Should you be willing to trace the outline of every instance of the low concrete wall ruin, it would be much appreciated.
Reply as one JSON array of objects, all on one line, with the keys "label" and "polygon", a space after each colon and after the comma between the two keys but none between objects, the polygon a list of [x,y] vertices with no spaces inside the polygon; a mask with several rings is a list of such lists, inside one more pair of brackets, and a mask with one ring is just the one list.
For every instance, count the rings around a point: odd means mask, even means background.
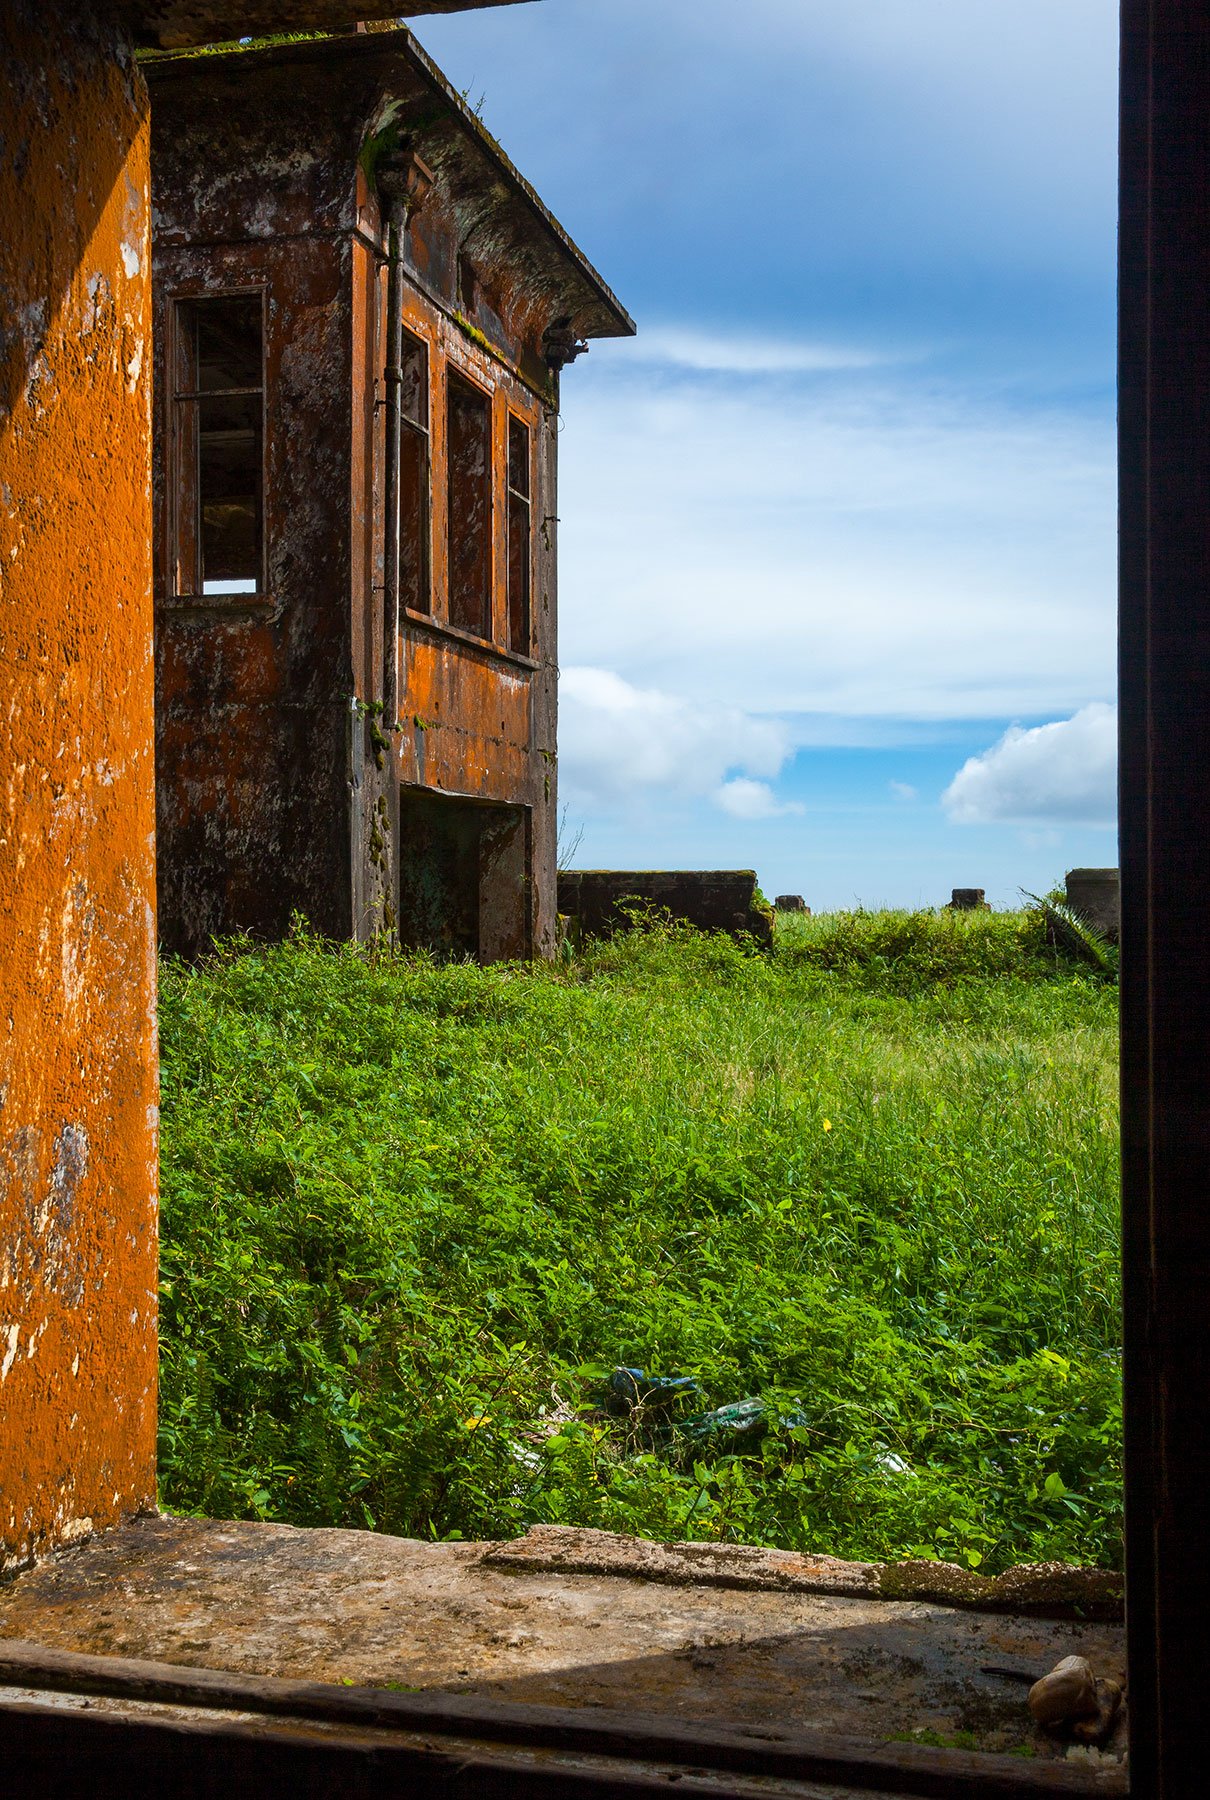
[{"label": "low concrete wall ruin", "polygon": [[754,870],[690,871],[650,870],[632,871],[590,870],[560,872],[558,880],[558,911],[572,919],[582,935],[603,937],[632,926],[628,909],[633,903],[665,912],[673,918],[704,930],[749,935],[766,947],[772,944],[773,910],[758,896]]},{"label": "low concrete wall ruin", "polygon": [[1068,905],[1098,932],[1113,942],[1118,942],[1120,927],[1120,906],[1119,873],[1118,868],[1081,868],[1068,871],[1065,884]]}]

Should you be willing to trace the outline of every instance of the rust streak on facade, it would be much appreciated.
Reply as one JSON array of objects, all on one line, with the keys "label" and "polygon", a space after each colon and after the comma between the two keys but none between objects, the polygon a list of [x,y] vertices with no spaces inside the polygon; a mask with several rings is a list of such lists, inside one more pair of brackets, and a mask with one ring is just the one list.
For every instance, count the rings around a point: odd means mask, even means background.
[{"label": "rust streak on facade", "polygon": [[556,451],[560,369],[585,339],[634,329],[613,295],[406,30],[150,63],[156,217],[158,821],[162,942],[191,955],[224,930],[281,936],[295,911],[336,939],[398,931],[404,942],[487,958],[551,953],[556,939]]}]

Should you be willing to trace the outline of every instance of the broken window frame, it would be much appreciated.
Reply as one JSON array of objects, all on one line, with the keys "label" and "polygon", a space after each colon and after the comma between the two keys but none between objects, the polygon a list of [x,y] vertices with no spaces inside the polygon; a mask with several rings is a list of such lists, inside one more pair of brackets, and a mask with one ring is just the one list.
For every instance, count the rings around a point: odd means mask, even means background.
[{"label": "broken window frame", "polygon": [[[262,284],[220,291],[178,292],[169,297],[168,359],[167,506],[169,540],[166,564],[168,591],[171,597],[207,605],[248,604],[266,596],[267,381],[266,372],[266,290]],[[206,587],[203,513],[201,407],[208,402],[223,400],[259,399],[256,422],[257,509],[255,566],[250,577],[234,577],[232,582],[251,579],[252,587],[229,585]],[[188,354],[186,334],[196,328],[197,313],[204,307],[234,303],[259,303],[259,383],[207,388],[198,381],[195,367],[193,385],[182,385],[181,378]]]},{"label": "broken window frame", "polygon": [[[533,478],[533,431],[530,423],[518,415],[511,406],[506,409],[505,473],[506,541],[506,639],[509,650],[515,655],[527,658],[532,656],[533,530],[532,512]],[[523,455],[514,456],[514,439],[520,439]],[[519,468],[524,476],[524,488],[519,487],[516,478]]]},{"label": "broken window frame", "polygon": [[[433,355],[429,341],[405,323],[402,329],[405,374],[400,406],[401,453],[397,496],[400,513],[399,587],[401,608],[415,616],[431,619],[434,611],[432,538],[433,532],[433,457],[432,453]],[[421,391],[412,412],[405,399],[410,358],[422,369]],[[405,469],[409,448],[418,460],[412,474],[415,487],[414,508],[410,522],[405,511],[407,492]]]},{"label": "broken window frame", "polygon": [[[496,546],[495,519],[496,493],[494,388],[477,381],[459,365],[447,360],[445,370],[445,452],[444,463],[446,562],[446,621],[452,630],[485,643],[494,645],[495,556]],[[459,529],[466,512],[455,508],[456,474],[454,463],[454,403],[460,390],[482,408],[484,464],[481,474],[481,526],[478,560],[481,591],[475,595],[478,618],[471,620],[469,609],[459,616],[464,595],[455,587],[455,570],[460,559],[457,554],[468,542]]]}]

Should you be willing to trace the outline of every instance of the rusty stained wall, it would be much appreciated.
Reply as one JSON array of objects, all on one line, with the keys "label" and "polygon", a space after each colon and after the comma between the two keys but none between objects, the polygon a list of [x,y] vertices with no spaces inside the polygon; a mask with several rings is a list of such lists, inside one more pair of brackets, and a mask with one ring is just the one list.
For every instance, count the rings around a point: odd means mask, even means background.
[{"label": "rusty stained wall", "polygon": [[[526,835],[527,921],[523,939],[514,943],[512,954],[552,954],[555,946],[557,777],[556,736],[557,654],[554,471],[557,443],[557,402],[549,373],[545,395],[537,395],[458,322],[413,286],[405,310],[405,325],[430,346],[432,372],[432,622],[410,612],[404,617],[401,637],[402,705],[394,753],[397,781],[495,806],[523,807],[530,818]],[[450,374],[468,380],[492,398],[492,539],[491,642],[472,641],[450,630],[448,532],[451,492],[447,477],[446,394]],[[511,649],[508,613],[508,428],[510,416],[521,420],[531,433],[530,509],[531,629],[527,653]]]},{"label": "rusty stained wall", "polygon": [[[357,102],[335,93],[306,120],[296,111],[289,69],[263,72],[255,95],[216,57],[151,71],[157,405],[155,476],[157,747],[157,813],[161,942],[167,950],[193,955],[205,950],[212,936],[243,928],[268,939],[283,936],[295,911],[333,938],[352,934],[349,809],[352,678],[349,657],[351,393],[352,167],[348,146],[358,143]],[[266,582],[257,596],[176,593],[172,563],[170,343],[177,300],[238,293],[264,295]]]},{"label": "rusty stained wall", "polygon": [[0,1569],[153,1502],[155,1491],[156,1297],[154,933],[150,527],[150,322],[147,101],[127,45],[70,0],[13,0],[0,11],[0,599]]},{"label": "rusty stained wall", "polygon": [[[423,154],[436,178],[433,190],[411,219],[404,239],[404,327],[429,350],[432,511],[429,526],[432,582],[429,613],[406,612],[401,616],[399,717],[388,757],[373,727],[360,792],[360,838],[369,853],[353,860],[369,877],[360,910],[367,929],[398,912],[398,856],[408,851],[397,835],[399,786],[526,812],[524,832],[507,834],[510,867],[524,842],[526,920],[523,936],[504,930],[497,940],[513,954],[553,955],[557,936],[557,460],[559,379],[544,357],[545,327],[592,304],[577,276],[569,271],[561,291],[535,273],[536,255],[513,218],[502,218],[499,177],[473,164],[462,122],[428,93],[397,106],[397,134]],[[362,523],[361,567],[370,571],[360,626],[354,622],[360,697],[371,705],[382,691],[381,553],[381,474],[385,450],[380,408],[386,308],[385,227],[373,184],[358,172],[354,378],[362,382],[355,439],[366,444],[353,510]],[[492,398],[492,567],[490,640],[482,640],[451,625],[448,531],[447,383],[452,373]],[[531,446],[531,633],[527,654],[511,648],[508,614],[508,422],[511,414],[527,425]],[[499,928],[484,883],[482,954],[491,957]],[[485,864],[505,865],[485,849]]]},{"label": "rusty stained wall", "polygon": [[[153,65],[157,333],[166,343],[176,298],[267,289],[267,513],[271,571],[263,597],[218,601],[170,592],[161,400],[157,487],[161,931],[170,948],[202,950],[211,932],[243,927],[279,936],[295,907],[333,936],[367,936],[397,921],[400,787],[422,787],[482,804],[527,808],[532,851],[523,950],[552,951],[555,938],[555,464],[558,382],[543,358],[543,332],[556,317],[583,316],[586,328],[615,317],[519,178],[503,179],[497,154],[404,33],[315,47]],[[431,160],[437,184],[407,233],[407,328],[431,345],[432,614],[403,619],[399,721],[384,718],[383,545],[385,238],[367,149],[405,133]],[[492,642],[451,631],[447,615],[444,405],[447,367],[492,394],[495,463]],[[506,445],[510,409],[531,429],[532,654],[507,648]]]},{"label": "rusty stained wall", "polygon": [[257,597],[171,594],[163,432],[157,433],[156,629],[157,815],[161,941],[167,951],[196,954],[216,935],[242,928],[270,938],[282,935],[297,909],[326,935],[350,933],[347,811],[349,680],[347,652],[348,536],[339,501],[348,486],[348,246],[323,238],[184,249],[169,242],[156,248],[156,370],[167,409],[166,348],[174,297],[264,291],[266,319],[266,413],[282,425],[265,433],[267,584]]}]

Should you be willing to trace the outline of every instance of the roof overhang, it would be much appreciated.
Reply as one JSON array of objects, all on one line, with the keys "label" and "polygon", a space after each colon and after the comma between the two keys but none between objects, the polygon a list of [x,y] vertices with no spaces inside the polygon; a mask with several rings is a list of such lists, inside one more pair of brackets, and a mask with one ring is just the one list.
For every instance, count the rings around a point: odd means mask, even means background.
[{"label": "roof overhang", "polygon": [[127,0],[125,11],[140,47],[175,48],[230,41],[272,33],[311,30],[348,31],[358,21],[375,21],[477,10],[492,6],[517,4],[520,0],[404,0],[317,0]]},{"label": "roof overhang", "polygon": [[457,216],[461,241],[474,241],[481,255],[497,251],[500,260],[515,269],[541,308],[565,314],[577,338],[631,337],[636,324],[606,282],[475,113],[406,27],[358,35],[349,34],[214,53],[183,52],[148,58],[144,66],[154,98],[169,104],[173,88],[218,80],[255,83],[260,71],[319,69],[348,78],[359,69],[365,90],[389,106],[404,140],[436,173]]}]

